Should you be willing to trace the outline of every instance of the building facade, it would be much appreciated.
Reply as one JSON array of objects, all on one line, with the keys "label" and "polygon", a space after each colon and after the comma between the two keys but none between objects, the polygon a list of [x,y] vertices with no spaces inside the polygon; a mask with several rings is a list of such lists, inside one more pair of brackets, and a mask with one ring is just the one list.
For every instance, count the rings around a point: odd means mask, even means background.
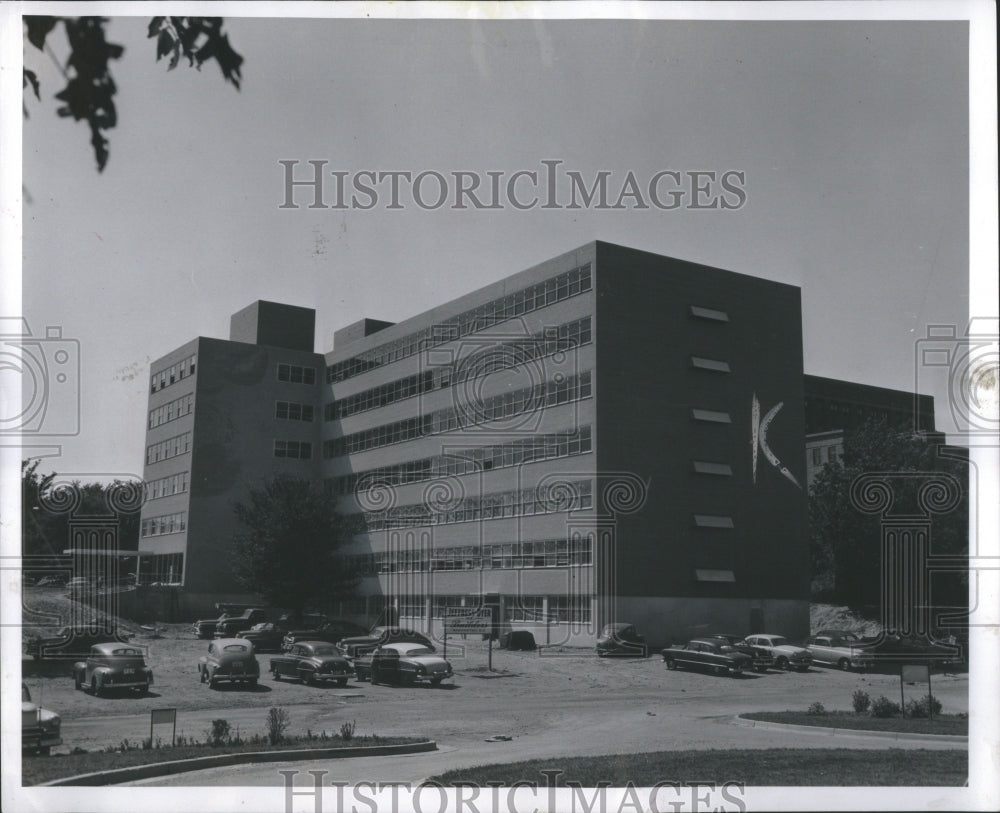
[{"label": "building facade", "polygon": [[531,630],[541,643],[591,644],[603,624],[622,619],[637,624],[654,645],[704,632],[777,630],[794,637],[807,635],[809,577],[800,291],[795,287],[596,241],[395,325],[366,318],[337,332],[330,353],[313,353],[313,311],[259,301],[233,317],[229,341],[198,338],[152,364],[145,478],[148,490],[140,542],[143,581],[180,584],[182,615],[239,595],[228,574],[234,502],[279,470],[324,480],[345,513],[362,514],[363,528],[347,552],[363,575],[359,599],[340,611],[370,621],[392,606],[402,622],[439,634],[446,614],[489,607],[506,627]]}]

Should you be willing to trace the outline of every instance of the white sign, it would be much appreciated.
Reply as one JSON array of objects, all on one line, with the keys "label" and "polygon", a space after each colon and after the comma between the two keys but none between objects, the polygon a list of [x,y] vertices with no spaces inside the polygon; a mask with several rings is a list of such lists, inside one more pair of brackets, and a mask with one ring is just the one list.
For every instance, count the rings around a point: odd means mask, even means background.
[{"label": "white sign", "polygon": [[444,617],[445,634],[491,634],[493,625],[492,613],[488,610],[480,610],[468,614],[449,616]]}]

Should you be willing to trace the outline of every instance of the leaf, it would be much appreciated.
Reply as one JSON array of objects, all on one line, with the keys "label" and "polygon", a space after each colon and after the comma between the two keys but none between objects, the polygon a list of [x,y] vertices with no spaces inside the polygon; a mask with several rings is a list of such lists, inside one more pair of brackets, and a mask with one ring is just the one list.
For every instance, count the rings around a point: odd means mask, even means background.
[{"label": "leaf", "polygon": [[159,34],[157,45],[157,61],[171,52],[176,46],[176,42],[167,30],[162,30]]},{"label": "leaf", "polygon": [[57,23],[60,18],[45,16],[25,16],[24,20],[27,31],[27,37],[30,43],[40,50],[44,49],[45,40],[48,34]]},{"label": "leaf", "polygon": [[161,16],[154,16],[150,21],[147,32],[147,38],[151,38],[155,36],[159,33],[165,18]]},{"label": "leaf", "polygon": [[24,67],[23,72],[23,88],[30,84],[37,99],[40,100],[39,87],[39,83],[36,74],[32,71]]}]

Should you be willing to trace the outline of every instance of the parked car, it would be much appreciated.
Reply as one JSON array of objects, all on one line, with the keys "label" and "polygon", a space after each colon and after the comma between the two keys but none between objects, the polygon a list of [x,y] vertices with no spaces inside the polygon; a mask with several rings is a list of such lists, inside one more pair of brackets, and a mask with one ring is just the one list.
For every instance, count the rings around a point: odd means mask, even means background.
[{"label": "parked car", "polygon": [[48,755],[52,746],[62,745],[61,732],[61,717],[56,713],[44,708],[33,702],[27,685],[22,682],[22,751],[26,753],[37,753]]},{"label": "parked car", "polygon": [[596,643],[596,652],[599,657],[604,657],[610,655],[627,655],[643,657],[647,657],[648,651],[645,639],[636,629],[634,625],[627,623],[612,623],[605,625],[601,632]]},{"label": "parked car", "polygon": [[282,641],[289,630],[279,622],[263,622],[254,625],[250,629],[237,633],[235,637],[251,642],[256,652],[263,652],[267,651],[280,652],[282,648]]},{"label": "parked car", "polygon": [[728,644],[716,639],[693,639],[683,646],[674,646],[661,650],[666,669],[673,670],[681,666],[709,670],[716,674],[727,674],[735,676],[752,667],[753,661],[751,656],[738,651]]},{"label": "parked car", "polygon": [[874,664],[874,658],[870,649],[863,646],[859,637],[853,633],[845,632],[838,634],[822,634],[814,636],[807,640],[806,648],[812,656],[813,662],[835,666],[844,671],[870,669]]},{"label": "parked car", "polygon": [[322,622],[310,627],[289,630],[283,639],[282,648],[286,650],[298,641],[309,640],[315,640],[338,644],[341,640],[353,636],[366,636],[368,629],[362,625],[341,619],[324,620]]},{"label": "parked car", "polygon": [[745,637],[745,641],[748,645],[766,650],[774,657],[774,664],[776,668],[786,670],[807,671],[812,663],[812,656],[805,648],[792,645],[784,636],[772,634],[755,634]]},{"label": "parked car", "polygon": [[63,627],[53,636],[34,636],[25,643],[25,653],[36,659],[79,658],[86,656],[95,644],[128,640],[129,636],[123,633],[119,634],[108,632],[108,626],[96,623],[82,628]]},{"label": "parked car", "polygon": [[220,638],[209,643],[207,654],[199,659],[198,670],[201,683],[208,683],[210,688],[214,688],[217,682],[224,681],[246,683],[256,687],[260,673],[259,665],[254,653],[253,644],[243,639],[233,638]]},{"label": "parked car", "polygon": [[703,637],[709,639],[718,640],[731,646],[737,651],[749,655],[752,659],[752,667],[755,672],[764,673],[774,665],[774,658],[770,651],[761,647],[752,646],[746,643],[743,636],[732,634],[711,634]]},{"label": "parked car", "polygon": [[97,697],[109,689],[132,688],[138,690],[140,694],[145,694],[153,683],[153,672],[145,663],[142,649],[117,642],[97,644],[93,646],[86,661],[75,663],[73,669],[75,688],[79,690],[88,689]]},{"label": "parked car", "polygon": [[389,626],[374,626],[367,635],[344,638],[339,641],[338,645],[348,657],[353,658],[392,643],[409,643],[422,645],[430,649],[432,653],[436,651],[431,641],[423,634],[411,629]]},{"label": "parked car", "polygon": [[453,670],[450,662],[436,655],[433,649],[419,644],[397,642],[378,647],[371,655],[370,668],[370,679],[373,684],[381,682],[408,685],[419,682],[425,682],[437,687],[443,680],[453,677]]},{"label": "parked car", "polygon": [[227,613],[223,612],[219,617],[211,619],[206,619],[198,620],[192,624],[192,632],[200,639],[205,639],[214,637],[215,631],[218,624],[230,617]]},{"label": "parked car", "polygon": [[896,634],[891,634],[870,638],[861,638],[861,645],[871,653],[875,665],[884,664],[925,664],[929,666],[950,667],[962,666],[964,662],[962,647],[956,643],[939,642],[926,636],[904,636]]},{"label": "parked car", "polygon": [[263,609],[257,609],[249,609],[238,615],[231,615],[217,621],[213,632],[215,638],[233,638],[240,632],[248,630],[256,624],[268,621],[268,613]]},{"label": "parked car", "polygon": [[339,686],[344,687],[353,673],[353,667],[341,650],[333,644],[323,641],[304,641],[295,643],[287,653],[270,659],[270,673],[276,681],[286,677],[300,680],[308,684],[323,682],[334,682]]}]

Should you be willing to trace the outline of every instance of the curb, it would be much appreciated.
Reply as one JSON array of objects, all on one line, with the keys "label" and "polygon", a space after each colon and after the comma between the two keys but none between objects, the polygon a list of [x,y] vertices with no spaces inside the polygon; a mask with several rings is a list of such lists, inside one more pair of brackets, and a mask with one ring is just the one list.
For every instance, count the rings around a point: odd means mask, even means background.
[{"label": "curb", "polygon": [[57,786],[98,786],[181,773],[209,768],[252,763],[295,761],[322,758],[343,758],[421,753],[438,750],[436,741],[425,741],[412,744],[337,748],[306,749],[225,754],[156,763],[66,777],[39,784],[32,787]]},{"label": "curb", "polygon": [[968,736],[962,735],[927,734],[908,732],[875,731],[856,729],[827,727],[754,720],[735,715],[729,723],[742,727],[759,728],[765,730],[783,730],[819,734],[829,736],[859,736],[880,739],[909,740],[921,740],[968,743]]}]

